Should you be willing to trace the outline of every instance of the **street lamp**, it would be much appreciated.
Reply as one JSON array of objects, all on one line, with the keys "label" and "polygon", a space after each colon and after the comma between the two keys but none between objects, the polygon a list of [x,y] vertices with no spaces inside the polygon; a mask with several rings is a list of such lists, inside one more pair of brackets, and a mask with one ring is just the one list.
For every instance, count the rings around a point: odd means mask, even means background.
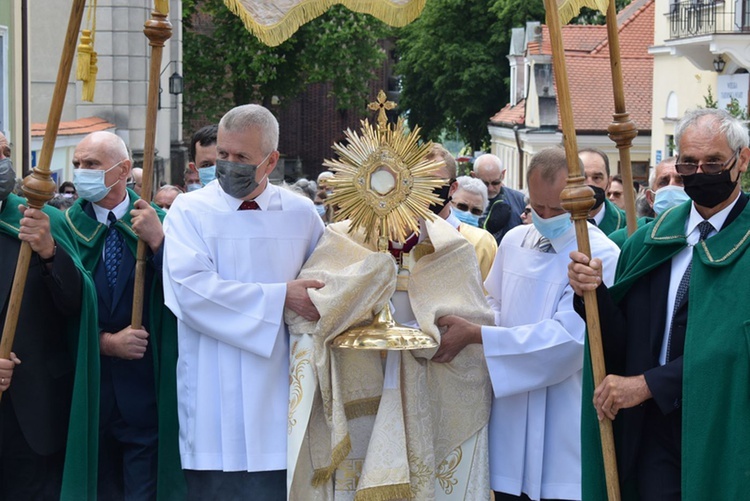
[{"label": "street lamp", "polygon": [[725,67],[726,63],[723,58],[722,55],[719,55],[718,58],[714,59],[713,64],[714,68],[717,73],[722,73]]},{"label": "street lamp", "polygon": [[[184,80],[182,76],[175,70],[169,78],[169,93],[176,96],[182,94],[184,90]],[[159,98],[158,109],[171,109],[174,107],[163,107],[161,104],[161,95],[163,91],[160,83],[159,92]],[[177,61],[170,61],[160,73],[160,81],[162,76],[172,63],[177,63]]]}]

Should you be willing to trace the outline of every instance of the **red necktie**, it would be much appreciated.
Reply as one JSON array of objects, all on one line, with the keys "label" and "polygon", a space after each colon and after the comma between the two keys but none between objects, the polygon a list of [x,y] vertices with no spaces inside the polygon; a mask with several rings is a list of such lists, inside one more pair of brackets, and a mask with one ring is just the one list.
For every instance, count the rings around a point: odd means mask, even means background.
[{"label": "red necktie", "polygon": [[258,204],[254,200],[252,201],[243,201],[238,210],[260,210],[260,208]]}]

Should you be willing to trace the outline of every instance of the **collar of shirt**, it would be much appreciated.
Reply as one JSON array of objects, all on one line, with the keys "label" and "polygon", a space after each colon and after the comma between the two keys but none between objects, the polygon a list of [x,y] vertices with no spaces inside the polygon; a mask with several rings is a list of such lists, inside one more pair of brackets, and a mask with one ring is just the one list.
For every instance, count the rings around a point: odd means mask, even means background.
[{"label": "collar of shirt", "polygon": [[597,214],[595,214],[593,218],[597,227],[599,226],[604,218],[606,211],[606,204],[602,203],[601,207],[601,211],[600,209]]},{"label": "collar of shirt", "polygon": [[[575,238],[575,226],[571,224],[571,227],[560,236],[549,240],[556,253],[561,253],[569,245],[571,240]],[[530,224],[527,233],[522,242],[521,247],[533,249],[542,236],[533,224]]]},{"label": "collar of shirt", "polygon": [[[697,244],[699,240],[700,234],[698,226],[704,219],[697,211],[693,202],[691,208],[690,215],[687,222],[686,231],[687,241],[688,245],[693,246]],[[721,229],[725,222],[729,214],[739,199],[739,193],[734,201],[726,207],[709,218],[708,222],[713,226],[714,230],[706,237],[709,238]]]},{"label": "collar of shirt", "polygon": [[450,212],[446,220],[450,225],[457,229],[458,229],[461,223],[461,222],[454,214],[452,208],[451,208]]},{"label": "collar of shirt", "polygon": [[[280,196],[278,192],[279,188],[268,181],[266,187],[254,200],[262,211],[273,210],[281,210],[281,203]],[[217,187],[220,194],[226,201],[229,207],[231,207],[236,210],[239,208],[243,201],[244,200],[235,198],[229,195],[218,185]]]},{"label": "collar of shirt", "polygon": [[126,213],[130,204],[129,194],[126,192],[124,200],[112,209],[108,209],[100,206],[96,203],[92,204],[98,223],[108,225],[108,215],[111,210],[113,212],[117,220],[121,219]]}]

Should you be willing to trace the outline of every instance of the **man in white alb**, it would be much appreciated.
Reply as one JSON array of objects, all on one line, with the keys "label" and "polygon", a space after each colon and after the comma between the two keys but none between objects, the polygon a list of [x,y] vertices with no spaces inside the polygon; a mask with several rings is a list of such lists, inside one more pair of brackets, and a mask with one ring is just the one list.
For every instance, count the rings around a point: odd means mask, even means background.
[{"label": "man in white alb", "polygon": [[181,459],[188,486],[189,499],[285,499],[289,347],[287,329],[282,317],[285,307],[312,321],[319,317],[306,289],[323,287],[322,281],[295,279],[323,232],[323,225],[310,200],[270,184],[267,178],[278,162],[278,124],[271,112],[259,105],[244,105],[230,110],[220,121],[217,142],[216,181],[176,199],[165,225],[165,301],[178,319],[179,355],[177,371]]}]

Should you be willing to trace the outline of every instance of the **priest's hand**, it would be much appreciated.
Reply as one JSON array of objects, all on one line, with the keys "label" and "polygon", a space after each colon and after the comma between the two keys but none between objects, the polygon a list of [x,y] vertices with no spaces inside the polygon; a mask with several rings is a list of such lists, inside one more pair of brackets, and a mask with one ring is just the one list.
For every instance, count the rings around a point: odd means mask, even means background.
[{"label": "priest's hand", "polygon": [[19,204],[18,209],[23,216],[20,221],[19,238],[21,241],[28,242],[32,250],[38,254],[42,259],[49,259],[54,255],[55,249],[55,242],[51,234],[49,216],[41,210],[30,208]]},{"label": "priest's hand", "polygon": [[133,231],[137,234],[140,239],[145,241],[153,253],[158,252],[164,239],[162,224],[154,208],[143,199],[140,199],[134,202],[134,209],[130,211]]},{"label": "priest's hand", "polygon": [[100,337],[100,352],[104,355],[130,360],[142,359],[146,351],[148,341],[149,333],[143,329],[135,329],[129,326],[116,333],[101,332]]},{"label": "priest's hand", "polygon": [[17,357],[15,353],[11,352],[9,359],[0,359],[0,391],[3,392],[7,391],[10,386],[13,373],[15,366],[20,364],[21,362]]},{"label": "priest's hand", "polygon": [[570,252],[571,261],[568,266],[568,276],[570,284],[576,295],[583,296],[585,291],[595,290],[602,282],[602,261],[597,258],[590,259],[584,254],[577,251]]},{"label": "priest's hand", "polygon": [[628,377],[624,377],[610,374],[605,378],[595,390],[593,401],[599,420],[602,420],[604,416],[611,420],[616,417],[617,413],[620,409],[630,408],[640,404],[652,397],[650,390],[643,375]]},{"label": "priest's hand", "polygon": [[317,309],[311,300],[307,291],[308,288],[318,289],[324,287],[324,283],[318,280],[306,279],[297,279],[287,283],[286,297],[285,302],[285,307],[290,309],[307,320],[316,321],[320,319],[320,315]]},{"label": "priest's hand", "polygon": [[446,328],[441,335],[441,340],[439,348],[431,360],[434,362],[445,363],[451,362],[468,344],[482,344],[481,330],[481,326],[470,322],[460,317],[453,315],[447,315],[438,319],[437,324],[440,328]]}]

